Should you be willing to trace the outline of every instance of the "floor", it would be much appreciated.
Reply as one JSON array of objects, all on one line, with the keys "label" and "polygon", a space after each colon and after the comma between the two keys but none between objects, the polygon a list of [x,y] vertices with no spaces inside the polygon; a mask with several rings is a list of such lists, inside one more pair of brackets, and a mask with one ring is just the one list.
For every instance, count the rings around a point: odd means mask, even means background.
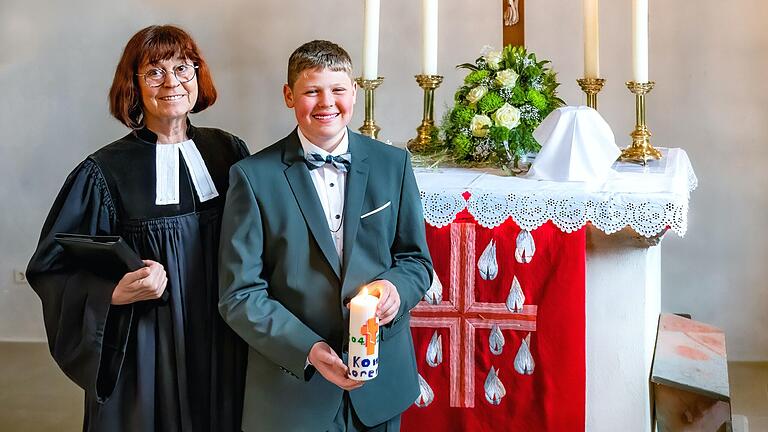
[{"label": "floor", "polygon": [[[56,366],[50,356],[46,345],[37,343],[20,343],[0,342],[0,432],[41,432],[54,430],[58,432],[80,431],[82,415],[82,393]],[[748,429],[744,428],[744,419],[739,416],[738,421],[741,425],[734,424],[734,431],[747,432],[768,432],[768,362],[755,363],[731,362],[729,368],[733,415],[745,416]]]},{"label": "floor", "polygon": [[47,345],[39,343],[22,343],[0,342],[0,432],[41,432],[46,431],[73,432],[82,430],[83,393],[58,368],[49,354]]},{"label": "floor", "polygon": [[729,383],[731,391],[732,407],[732,414],[745,416],[748,424],[748,432],[768,432],[768,362],[729,362]]}]

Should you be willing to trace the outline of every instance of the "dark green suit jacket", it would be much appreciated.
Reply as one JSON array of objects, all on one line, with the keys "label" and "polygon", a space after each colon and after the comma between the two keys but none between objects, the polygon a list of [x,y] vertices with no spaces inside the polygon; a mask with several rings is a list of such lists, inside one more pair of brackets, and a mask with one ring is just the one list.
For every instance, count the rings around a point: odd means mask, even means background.
[{"label": "dark green suit jacket", "polygon": [[426,242],[421,202],[408,155],[405,151],[348,131],[352,165],[346,180],[343,263],[336,252],[321,204],[307,168],[298,136],[295,130],[288,137],[234,165],[230,172],[230,183],[222,225],[220,256],[220,312],[229,325],[250,345],[243,422],[244,431],[323,431],[329,427],[342,401],[343,391],[317,373],[305,375],[305,361],[313,344],[324,339],[341,356],[348,338],[348,311],[344,304],[365,284],[378,279],[390,280],[397,288],[401,299],[401,307],[395,319],[381,330],[379,376],[349,394],[356,413],[365,424],[375,425],[399,414],[415,401],[419,392],[413,344],[409,327],[409,311],[417,304],[431,283],[432,267]]}]

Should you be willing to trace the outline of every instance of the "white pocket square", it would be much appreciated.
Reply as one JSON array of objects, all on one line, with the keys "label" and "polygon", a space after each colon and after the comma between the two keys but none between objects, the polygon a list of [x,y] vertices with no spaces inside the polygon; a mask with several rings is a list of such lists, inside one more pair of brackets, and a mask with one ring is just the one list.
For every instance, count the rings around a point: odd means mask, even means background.
[{"label": "white pocket square", "polygon": [[391,205],[391,201],[388,201],[387,203],[367,213],[364,214],[359,218],[362,219],[377,213],[387,208]]}]

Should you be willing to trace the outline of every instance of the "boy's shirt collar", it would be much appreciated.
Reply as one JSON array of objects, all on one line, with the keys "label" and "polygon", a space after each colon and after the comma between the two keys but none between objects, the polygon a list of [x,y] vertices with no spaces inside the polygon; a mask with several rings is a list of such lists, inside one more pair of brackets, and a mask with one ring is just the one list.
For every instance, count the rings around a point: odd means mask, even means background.
[{"label": "boy's shirt collar", "polygon": [[339,143],[334,150],[330,153],[310,142],[308,138],[306,138],[302,132],[300,127],[297,127],[296,130],[305,155],[311,153],[317,153],[324,158],[328,155],[337,156],[348,152],[349,144],[349,139],[346,126],[342,132],[343,135]]}]

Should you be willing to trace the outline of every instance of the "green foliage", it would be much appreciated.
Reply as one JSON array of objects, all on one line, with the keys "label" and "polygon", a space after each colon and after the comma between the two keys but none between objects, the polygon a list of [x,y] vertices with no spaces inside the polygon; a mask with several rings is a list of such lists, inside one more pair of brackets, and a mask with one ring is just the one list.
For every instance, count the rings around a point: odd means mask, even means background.
[{"label": "green foliage", "polygon": [[522,87],[523,86],[519,86],[519,85],[512,89],[512,95],[509,101],[513,106],[519,106],[525,103],[527,95],[526,94]]},{"label": "green foliage", "polygon": [[456,92],[454,96],[454,100],[457,101],[464,99],[471,88],[467,86],[461,86]]},{"label": "green foliage", "polygon": [[489,136],[492,140],[496,142],[500,142],[509,141],[510,137],[510,129],[503,126],[495,126],[495,125],[490,128],[489,132]]}]

